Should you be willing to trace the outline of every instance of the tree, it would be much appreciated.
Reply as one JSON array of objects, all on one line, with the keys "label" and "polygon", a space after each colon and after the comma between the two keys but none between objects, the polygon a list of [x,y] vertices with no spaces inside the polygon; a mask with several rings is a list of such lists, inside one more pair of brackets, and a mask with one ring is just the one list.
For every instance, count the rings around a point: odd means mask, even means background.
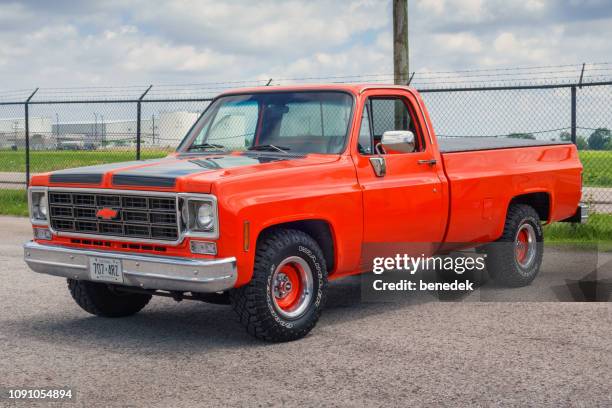
[{"label": "tree", "polygon": [[612,135],[609,129],[605,128],[598,128],[589,136],[588,141],[588,147],[593,150],[604,150],[607,144],[608,146],[612,138]]},{"label": "tree", "polygon": [[566,131],[564,131],[560,133],[560,140],[563,141],[571,141],[571,133]]},{"label": "tree", "polygon": [[585,137],[581,136],[578,136],[576,141],[576,145],[578,150],[586,150],[588,147],[588,143]]},{"label": "tree", "polygon": [[508,135],[509,138],[524,139],[534,140],[536,139],[534,135],[529,133],[512,133]]}]

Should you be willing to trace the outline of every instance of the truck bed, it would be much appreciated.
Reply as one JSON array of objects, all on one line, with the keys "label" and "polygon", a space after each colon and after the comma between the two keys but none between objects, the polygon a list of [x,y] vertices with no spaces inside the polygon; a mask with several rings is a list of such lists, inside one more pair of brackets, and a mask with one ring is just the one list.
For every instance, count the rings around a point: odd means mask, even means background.
[{"label": "truck bed", "polygon": [[509,139],[459,138],[451,141],[440,138],[439,143],[444,147],[442,155],[445,174],[449,183],[450,205],[448,228],[445,241],[450,243],[495,241],[501,235],[506,217],[506,211],[512,199],[526,193],[535,193],[544,194],[541,207],[546,211],[545,220],[556,221],[572,216],[580,199],[581,167],[575,146],[570,143],[550,142],[526,139]]},{"label": "truck bed", "polygon": [[553,141],[510,138],[479,137],[439,137],[438,142],[439,148],[441,153],[447,153],[471,151],[490,150],[514,148],[538,146],[559,145],[571,144],[571,141]]}]

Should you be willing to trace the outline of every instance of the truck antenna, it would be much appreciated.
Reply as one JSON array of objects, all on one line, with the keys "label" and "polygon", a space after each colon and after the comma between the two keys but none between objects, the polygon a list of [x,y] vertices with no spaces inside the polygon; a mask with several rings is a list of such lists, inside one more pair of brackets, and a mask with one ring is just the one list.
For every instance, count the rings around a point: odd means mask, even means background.
[{"label": "truck antenna", "polygon": [[415,71],[413,71],[409,78],[407,84],[405,85],[410,86],[412,80],[415,74]]}]

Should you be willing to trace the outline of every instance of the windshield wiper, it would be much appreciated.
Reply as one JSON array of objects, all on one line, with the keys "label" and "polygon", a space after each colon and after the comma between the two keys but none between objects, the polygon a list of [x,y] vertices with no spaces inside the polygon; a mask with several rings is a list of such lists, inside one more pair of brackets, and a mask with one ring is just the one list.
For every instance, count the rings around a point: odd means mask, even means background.
[{"label": "windshield wiper", "polygon": [[278,151],[284,153],[288,153],[287,151],[291,149],[289,147],[273,145],[274,144],[264,144],[262,145],[257,145],[249,147],[247,150],[252,151]]},{"label": "windshield wiper", "polygon": [[196,144],[189,147],[189,151],[197,149],[210,149],[208,148],[220,149],[225,150],[225,146],[217,144],[207,143],[204,143],[200,144]]}]

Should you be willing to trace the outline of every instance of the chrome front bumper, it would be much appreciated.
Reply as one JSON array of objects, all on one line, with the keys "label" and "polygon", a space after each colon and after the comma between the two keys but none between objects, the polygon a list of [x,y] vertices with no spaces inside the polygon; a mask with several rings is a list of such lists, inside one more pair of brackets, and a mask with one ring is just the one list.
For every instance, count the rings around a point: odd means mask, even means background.
[{"label": "chrome front bumper", "polygon": [[109,258],[122,261],[123,281],[122,285],[150,289],[174,291],[207,293],[223,291],[233,287],[237,277],[236,259],[232,258],[210,259],[212,260],[166,257],[151,255],[136,255],[128,253],[78,249],[69,247],[50,245],[44,245],[31,241],[24,245],[24,260],[33,271],[78,280],[91,280],[89,269],[89,257]]}]

